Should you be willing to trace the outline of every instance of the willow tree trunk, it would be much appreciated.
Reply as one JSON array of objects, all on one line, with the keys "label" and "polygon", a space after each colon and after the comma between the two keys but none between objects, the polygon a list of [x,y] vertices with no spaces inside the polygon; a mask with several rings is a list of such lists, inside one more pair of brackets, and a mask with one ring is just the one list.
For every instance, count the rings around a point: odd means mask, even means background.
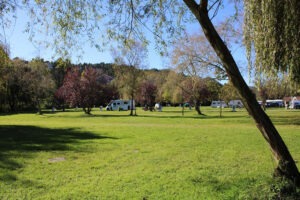
[{"label": "willow tree trunk", "polygon": [[230,80],[241,96],[244,104],[248,112],[254,119],[258,128],[267,142],[269,143],[271,150],[275,158],[278,162],[278,166],[275,170],[276,173],[293,181],[296,186],[300,186],[300,175],[297,167],[286,145],[271,121],[264,111],[262,110],[255,97],[255,96],[247,85],[242,76],[234,59],[229,50],[215,29],[210,19],[209,20],[207,5],[208,7],[208,0],[202,0],[199,5],[193,0],[184,0],[185,3],[195,16],[200,24],[206,37],[214,49],[218,56],[222,61],[223,65]]}]

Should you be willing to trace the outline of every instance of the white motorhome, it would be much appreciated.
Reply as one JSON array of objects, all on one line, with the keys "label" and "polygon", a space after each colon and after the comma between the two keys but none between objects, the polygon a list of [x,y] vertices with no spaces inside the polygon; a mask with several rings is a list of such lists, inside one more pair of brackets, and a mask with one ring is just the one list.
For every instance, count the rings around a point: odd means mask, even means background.
[{"label": "white motorhome", "polygon": [[283,107],[284,105],[284,101],[281,99],[275,99],[271,100],[270,99],[266,100],[266,106],[269,107]]},{"label": "white motorhome", "polygon": [[230,106],[228,107],[242,108],[243,106],[243,104],[241,100],[231,100],[232,101],[229,101],[228,105]]},{"label": "white motorhome", "polygon": [[223,101],[212,101],[211,106],[213,108],[218,108],[222,107],[223,108],[227,107],[227,104]]},{"label": "white motorhome", "polygon": [[120,100],[111,100],[109,104],[106,106],[106,110],[111,111],[116,111],[114,110],[120,111],[124,111],[131,110],[131,107],[132,105],[134,110],[135,108],[135,101],[133,100],[122,100],[118,99]]},{"label": "white motorhome", "polygon": [[290,102],[289,108],[292,109],[300,109],[300,100],[294,100]]}]

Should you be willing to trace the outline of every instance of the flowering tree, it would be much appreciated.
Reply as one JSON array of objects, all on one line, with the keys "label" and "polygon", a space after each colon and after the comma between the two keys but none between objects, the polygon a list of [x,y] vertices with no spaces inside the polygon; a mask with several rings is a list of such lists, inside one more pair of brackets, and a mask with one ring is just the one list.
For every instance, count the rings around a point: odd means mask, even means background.
[{"label": "flowering tree", "polygon": [[89,67],[87,67],[81,74],[79,68],[69,68],[65,76],[63,84],[56,92],[56,99],[61,101],[63,103],[65,102],[70,104],[72,106],[81,106],[86,114],[91,114],[92,109],[99,100],[105,96],[106,91],[108,91],[107,87],[111,79],[100,70]]},{"label": "flowering tree", "polygon": [[146,80],[140,84],[140,85],[137,96],[137,99],[141,104],[149,106],[150,111],[152,111],[154,106],[157,92],[157,87],[152,81]]},{"label": "flowering tree", "polygon": [[68,103],[72,106],[77,106],[80,104],[78,98],[80,95],[80,73],[78,68],[69,68],[64,78],[63,85],[56,91],[56,95],[57,99],[62,99],[67,103]]},{"label": "flowering tree", "polygon": [[86,114],[90,114],[92,108],[95,104],[99,95],[101,88],[103,87],[100,81],[100,79],[102,75],[101,71],[97,70],[93,68],[87,68],[82,72],[79,85],[79,94],[77,98],[78,98],[79,102],[83,109]]}]

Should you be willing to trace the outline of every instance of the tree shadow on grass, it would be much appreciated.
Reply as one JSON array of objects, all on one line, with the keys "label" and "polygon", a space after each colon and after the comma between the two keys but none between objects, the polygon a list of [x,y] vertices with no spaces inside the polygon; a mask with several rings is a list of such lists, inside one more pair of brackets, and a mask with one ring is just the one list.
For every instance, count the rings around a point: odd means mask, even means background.
[{"label": "tree shadow on grass", "polygon": [[18,160],[21,156],[22,159],[27,159],[31,157],[33,153],[41,151],[81,151],[80,147],[75,149],[74,144],[80,145],[80,141],[85,140],[113,139],[117,139],[118,138],[103,136],[99,135],[88,132],[81,132],[77,129],[72,128],[66,129],[55,129],[43,128],[35,126],[29,126],[1,125],[0,128],[0,181],[4,181],[9,182],[17,180],[17,178],[11,172],[25,166]]},{"label": "tree shadow on grass", "polygon": [[106,118],[132,118],[139,117],[144,118],[142,117],[148,118],[152,118],[171,119],[183,119],[181,118],[190,119],[198,119],[202,120],[207,119],[235,119],[250,118],[249,115],[245,115],[229,116],[225,116],[213,115],[215,116],[209,115],[183,115],[180,113],[177,115],[169,115],[157,113],[152,114],[138,113],[136,114],[138,115],[130,116],[129,114],[119,115],[121,114],[116,115],[112,114],[92,114],[88,116],[86,115],[75,116],[75,118],[87,117]]},{"label": "tree shadow on grass", "polygon": [[288,116],[290,117],[282,116],[275,116],[277,117],[272,116],[271,119],[275,124],[280,125],[300,125],[300,120],[299,116]]}]

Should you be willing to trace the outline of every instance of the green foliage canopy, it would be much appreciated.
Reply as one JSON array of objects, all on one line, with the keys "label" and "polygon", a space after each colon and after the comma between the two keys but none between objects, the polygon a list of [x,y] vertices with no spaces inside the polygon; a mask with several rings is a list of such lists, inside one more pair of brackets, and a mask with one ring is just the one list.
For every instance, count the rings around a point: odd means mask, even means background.
[{"label": "green foliage canopy", "polygon": [[300,0],[244,0],[245,10],[245,41],[250,61],[252,56],[255,56],[255,68],[257,69],[262,68],[262,70],[271,74],[277,74],[278,71],[284,72],[288,72],[292,81],[300,84],[300,30]]}]

